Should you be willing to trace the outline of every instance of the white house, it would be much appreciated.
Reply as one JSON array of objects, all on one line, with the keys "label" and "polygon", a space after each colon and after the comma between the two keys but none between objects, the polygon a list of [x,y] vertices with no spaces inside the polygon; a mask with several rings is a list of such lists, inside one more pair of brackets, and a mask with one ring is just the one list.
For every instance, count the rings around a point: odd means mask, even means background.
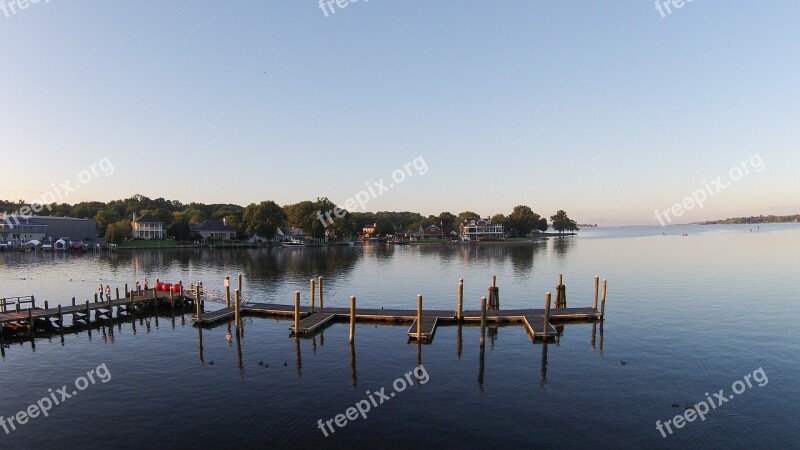
[{"label": "white house", "polygon": [[137,218],[134,212],[132,223],[132,237],[135,239],[143,239],[147,240],[154,239],[164,239],[165,237],[164,223],[148,213]]},{"label": "white house", "polygon": [[459,226],[459,234],[463,241],[477,241],[487,239],[504,239],[504,230],[502,224],[493,224],[489,218],[484,219],[472,220],[468,222],[466,220]]}]

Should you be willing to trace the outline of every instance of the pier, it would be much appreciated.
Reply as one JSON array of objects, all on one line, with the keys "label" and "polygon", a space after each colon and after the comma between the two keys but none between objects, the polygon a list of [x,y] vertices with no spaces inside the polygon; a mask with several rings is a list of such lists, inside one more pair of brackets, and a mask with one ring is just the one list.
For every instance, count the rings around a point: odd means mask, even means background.
[{"label": "pier", "polygon": [[[328,327],[338,323],[350,323],[350,342],[354,340],[356,322],[409,323],[407,334],[409,343],[431,344],[439,326],[481,326],[481,346],[485,341],[487,328],[506,324],[523,326],[534,344],[558,341],[559,329],[564,325],[578,323],[595,323],[604,319],[607,285],[603,279],[601,304],[599,277],[595,277],[593,306],[566,308],[566,290],[561,275],[555,288],[556,298],[552,302],[550,292],[545,293],[544,309],[499,309],[499,293],[494,276],[488,297],[481,297],[479,310],[463,310],[463,279],[458,282],[456,310],[424,309],[422,295],[417,296],[417,309],[357,308],[355,296],[350,298],[350,308],[325,307],[322,277],[310,283],[309,306],[300,306],[300,291],[295,292],[294,304],[241,303],[242,281],[239,275],[233,303],[231,299],[228,276],[225,281],[225,307],[212,311],[205,312],[204,291],[202,284],[198,282],[185,291],[131,290],[121,299],[116,289],[116,298],[100,300],[95,293],[94,302],[76,303],[74,296],[69,305],[52,308],[45,301],[43,308],[37,306],[34,297],[12,297],[0,299],[0,336],[7,334],[22,334],[33,340],[38,329],[62,331],[67,328],[91,327],[92,321],[105,321],[127,317],[146,309],[157,311],[162,307],[195,309],[189,319],[198,327],[212,327],[219,324],[233,322],[238,329],[242,316],[260,316],[294,321],[289,328],[290,336],[298,338],[314,337]],[[72,320],[70,327],[65,325],[64,316],[70,316]]]}]

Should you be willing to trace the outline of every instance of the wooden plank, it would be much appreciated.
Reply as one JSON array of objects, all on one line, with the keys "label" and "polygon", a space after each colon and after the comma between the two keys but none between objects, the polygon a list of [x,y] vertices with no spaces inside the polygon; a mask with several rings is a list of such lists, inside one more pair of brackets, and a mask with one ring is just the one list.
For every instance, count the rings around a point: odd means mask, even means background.
[{"label": "wooden plank", "polygon": [[290,330],[297,332],[299,334],[310,334],[321,328],[335,318],[336,314],[328,312],[317,312],[307,316],[298,323],[298,331],[294,330],[294,325],[290,326]]},{"label": "wooden plank", "polygon": [[[534,339],[543,340],[545,339],[544,326],[544,315],[529,315],[524,317],[523,322],[527,330]],[[548,324],[549,330],[547,338],[549,340],[555,340],[558,332],[552,324]]]},{"label": "wooden plank", "polygon": [[[423,315],[421,323],[421,339],[424,342],[430,342],[432,339],[438,325],[438,317],[432,316],[427,316]],[[407,333],[410,338],[419,341],[420,337],[417,332],[417,321],[415,318]]]}]

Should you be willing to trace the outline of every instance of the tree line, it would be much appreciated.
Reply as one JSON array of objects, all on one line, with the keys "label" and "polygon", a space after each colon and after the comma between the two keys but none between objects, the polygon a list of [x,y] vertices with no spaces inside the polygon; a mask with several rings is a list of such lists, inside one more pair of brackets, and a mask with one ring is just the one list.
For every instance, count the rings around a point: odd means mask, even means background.
[{"label": "tree line", "polygon": [[[192,239],[190,225],[209,219],[225,220],[228,225],[236,230],[238,240],[255,235],[268,239],[274,236],[279,227],[294,227],[303,229],[307,235],[320,238],[325,236],[327,230],[336,238],[346,238],[352,236],[366,225],[376,223],[376,234],[384,235],[417,230],[421,227],[436,225],[442,228],[446,236],[459,231],[459,226],[462,222],[480,218],[480,214],[470,211],[464,211],[457,215],[447,212],[425,216],[415,212],[350,212],[340,209],[326,197],[282,206],[270,200],[247,205],[188,203],[160,198],[152,199],[139,194],[129,198],[107,202],[90,201],[73,204],[61,203],[50,204],[44,211],[53,216],[84,218],[92,219],[96,222],[98,235],[118,244],[131,236],[131,221],[134,213],[138,216],[148,213],[164,223],[166,234],[178,240],[186,241]],[[548,230],[548,220],[525,205],[517,205],[508,215],[496,214],[490,218],[495,223],[502,223],[507,233],[513,237],[526,237],[535,232]],[[559,232],[574,231],[578,229],[575,221],[570,220],[562,209],[549,218],[553,229]],[[21,200],[14,202],[0,200],[0,211],[13,212],[30,205]]]}]

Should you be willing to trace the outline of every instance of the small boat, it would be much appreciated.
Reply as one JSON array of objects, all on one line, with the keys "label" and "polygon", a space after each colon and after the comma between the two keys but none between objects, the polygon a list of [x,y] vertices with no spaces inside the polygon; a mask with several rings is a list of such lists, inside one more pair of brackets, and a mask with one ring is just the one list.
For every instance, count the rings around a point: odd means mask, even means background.
[{"label": "small boat", "polygon": [[281,243],[282,246],[295,248],[296,247],[305,247],[307,246],[306,242],[296,238],[292,238],[290,241],[286,241]]},{"label": "small boat", "polygon": [[59,239],[55,242],[54,247],[56,251],[66,251],[67,247],[67,242],[63,239]]}]

